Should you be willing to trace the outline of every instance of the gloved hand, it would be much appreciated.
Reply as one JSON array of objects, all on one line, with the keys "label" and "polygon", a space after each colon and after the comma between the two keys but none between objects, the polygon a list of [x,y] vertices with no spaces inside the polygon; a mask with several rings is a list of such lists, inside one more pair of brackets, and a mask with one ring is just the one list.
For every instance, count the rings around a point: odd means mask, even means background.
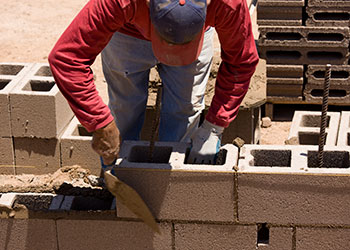
[{"label": "gloved hand", "polygon": [[112,122],[108,124],[108,125],[93,132],[92,144],[92,148],[101,156],[104,164],[107,165],[111,165],[115,161],[118,156],[118,155],[120,148],[121,137],[120,136],[119,130],[116,125],[114,120]]},{"label": "gloved hand", "polygon": [[224,127],[218,126],[209,122],[205,119],[201,126],[196,130],[191,138],[192,144],[191,150],[188,158],[187,163],[192,164],[215,164],[216,158],[221,146],[221,140],[222,134],[224,130]]}]

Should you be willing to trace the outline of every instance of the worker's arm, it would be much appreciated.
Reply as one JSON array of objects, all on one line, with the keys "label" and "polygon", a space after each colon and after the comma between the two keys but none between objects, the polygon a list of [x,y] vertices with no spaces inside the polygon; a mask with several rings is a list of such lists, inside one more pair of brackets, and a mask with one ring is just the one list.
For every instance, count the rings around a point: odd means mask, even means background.
[{"label": "worker's arm", "polygon": [[204,122],[200,128],[195,132],[192,138],[192,149],[189,158],[190,163],[213,163],[220,147],[222,133],[236,117],[241,103],[249,88],[250,79],[254,72],[259,59],[252,31],[251,22],[248,8],[245,0],[238,1],[227,1],[226,4],[209,6],[216,8],[215,17],[215,27],[220,41],[221,49],[221,57],[222,61],[217,76],[214,96]]},{"label": "worker's arm", "polygon": [[52,50],[48,58],[52,72],[58,87],[67,100],[70,106],[82,125],[90,132],[93,132],[93,148],[108,162],[111,157],[115,157],[119,147],[119,132],[114,123],[114,120],[108,107],[102,100],[97,91],[94,82],[91,67],[96,57],[102,50],[110,40],[114,32],[122,26],[127,16],[126,11],[119,6],[116,1],[110,0],[90,0],[86,5],[79,13],[61,36]]}]

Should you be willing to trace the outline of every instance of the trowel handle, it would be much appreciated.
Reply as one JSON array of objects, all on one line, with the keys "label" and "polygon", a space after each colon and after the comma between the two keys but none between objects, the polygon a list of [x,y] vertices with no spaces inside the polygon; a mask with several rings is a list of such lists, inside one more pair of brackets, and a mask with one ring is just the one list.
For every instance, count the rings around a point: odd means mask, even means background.
[{"label": "trowel handle", "polygon": [[113,163],[108,165],[104,164],[103,159],[100,155],[101,168],[102,166],[103,171],[111,170],[111,173],[114,174],[114,169],[116,162],[117,159],[116,159],[112,162]]}]

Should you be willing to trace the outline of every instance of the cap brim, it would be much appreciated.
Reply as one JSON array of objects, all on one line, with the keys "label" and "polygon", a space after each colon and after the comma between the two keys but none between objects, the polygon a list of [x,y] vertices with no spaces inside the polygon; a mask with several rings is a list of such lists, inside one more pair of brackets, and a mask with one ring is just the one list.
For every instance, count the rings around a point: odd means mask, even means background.
[{"label": "cap brim", "polygon": [[161,38],[155,29],[153,25],[152,24],[151,33],[152,48],[155,56],[161,63],[172,66],[181,66],[188,65],[194,62],[198,57],[201,51],[203,43],[204,31],[204,26],[201,32],[199,32],[196,36],[191,42],[184,44],[179,45],[175,44],[170,44]]}]

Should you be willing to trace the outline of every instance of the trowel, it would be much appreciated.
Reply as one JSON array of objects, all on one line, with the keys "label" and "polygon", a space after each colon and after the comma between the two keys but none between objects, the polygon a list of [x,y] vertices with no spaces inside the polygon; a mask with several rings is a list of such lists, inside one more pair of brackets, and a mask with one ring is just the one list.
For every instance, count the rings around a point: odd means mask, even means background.
[{"label": "trowel", "polygon": [[115,165],[105,165],[101,157],[101,164],[104,171],[103,173],[104,177],[104,181],[107,188],[117,199],[117,201],[122,203],[125,206],[139,218],[143,220],[145,224],[149,226],[154,232],[160,233],[158,225],[156,222],[154,217],[149,209],[143,200],[137,192],[131,187],[122,181],[118,179],[114,173],[114,169]]}]

